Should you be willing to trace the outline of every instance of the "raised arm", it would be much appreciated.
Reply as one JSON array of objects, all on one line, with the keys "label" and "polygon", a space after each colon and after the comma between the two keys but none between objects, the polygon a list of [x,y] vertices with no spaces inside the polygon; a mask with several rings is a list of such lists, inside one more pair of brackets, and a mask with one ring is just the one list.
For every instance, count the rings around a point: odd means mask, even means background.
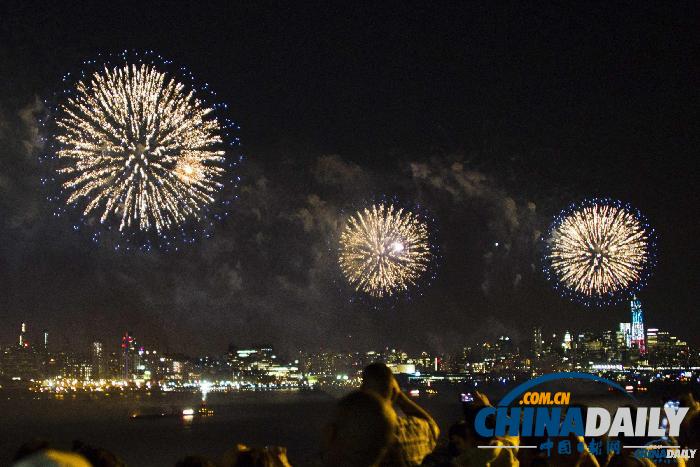
[{"label": "raised arm", "polygon": [[408,397],[407,395],[400,391],[398,391],[395,402],[398,407],[408,416],[412,416],[426,420],[428,423],[436,440],[439,436],[440,431],[437,423],[429,413]]}]

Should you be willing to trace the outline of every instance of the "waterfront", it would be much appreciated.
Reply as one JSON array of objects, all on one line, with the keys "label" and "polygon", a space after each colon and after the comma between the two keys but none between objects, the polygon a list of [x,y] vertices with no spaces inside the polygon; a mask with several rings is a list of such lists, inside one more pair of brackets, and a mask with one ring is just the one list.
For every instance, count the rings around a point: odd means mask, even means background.
[{"label": "waterfront", "polygon": [[[70,394],[57,399],[54,395],[1,392],[0,406],[4,420],[0,429],[0,465],[8,465],[19,444],[36,437],[48,439],[57,448],[69,449],[73,440],[77,439],[92,445],[103,447],[117,454],[131,466],[170,466],[185,455],[198,454],[217,459],[237,442],[255,446],[276,445],[287,446],[292,465],[311,465],[318,456],[323,426],[330,414],[336,395],[319,392],[249,392],[210,394],[209,405],[216,413],[211,417],[196,417],[189,421],[180,417],[131,420],[128,413],[138,407],[196,407],[200,396],[195,393],[137,393],[123,395],[87,394]],[[458,400],[459,388],[455,386],[434,396],[421,396],[418,401],[433,414],[444,433],[460,416],[461,410]],[[591,405],[614,406],[629,402],[624,396],[602,391],[600,386],[590,385],[585,397],[575,399]],[[500,391],[490,387],[489,393],[496,399],[506,390],[504,386]]]},{"label": "waterfront", "polygon": [[[332,397],[322,394],[306,395],[283,393],[258,393],[240,394],[218,397],[214,394],[210,403],[215,412],[215,416],[186,420],[181,417],[135,420],[129,419],[129,412],[137,407],[162,406],[196,406],[199,401],[195,394],[170,394],[122,397],[100,396],[57,399],[31,397],[3,399],[0,403],[4,421],[0,430],[0,465],[9,465],[12,456],[20,444],[36,437],[47,439],[56,447],[69,450],[73,440],[77,439],[92,445],[103,447],[115,453],[132,466],[151,466],[174,465],[177,460],[188,454],[199,454],[218,459],[227,449],[240,442],[255,445],[283,445],[289,447],[291,457],[301,466],[310,461],[319,442],[320,430],[333,401]],[[303,419],[303,429],[298,428]]]}]

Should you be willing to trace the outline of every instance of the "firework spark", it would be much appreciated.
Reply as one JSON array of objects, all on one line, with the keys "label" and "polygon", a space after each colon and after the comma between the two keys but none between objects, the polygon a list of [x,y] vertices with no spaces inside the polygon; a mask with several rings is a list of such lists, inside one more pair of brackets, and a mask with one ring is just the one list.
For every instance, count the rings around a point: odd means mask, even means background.
[{"label": "firework spark", "polygon": [[223,127],[213,114],[213,110],[196,97],[195,92],[150,64],[141,63],[111,67],[107,66],[77,83],[74,93],[59,109],[56,139],[59,145],[57,155],[62,166],[57,170],[65,178],[62,184],[68,205],[79,204],[85,216],[94,215],[102,222],[117,222],[120,231],[134,230],[144,232],[154,231],[160,234],[179,226],[189,218],[199,219],[204,207],[210,204],[223,185],[225,154],[223,148]]},{"label": "firework spark", "polygon": [[376,298],[388,296],[408,289],[425,273],[433,257],[430,246],[428,227],[417,215],[392,205],[380,204],[357,212],[349,218],[348,222],[340,237],[339,265],[346,278],[355,289]]},{"label": "firework spark", "polygon": [[635,210],[618,202],[607,200],[592,200],[580,206],[570,208],[562,213],[554,222],[548,239],[547,256],[550,276],[570,294],[579,297],[586,303],[607,302],[624,293],[639,286],[645,278],[645,272],[651,260],[653,244],[652,240],[653,231],[645,223]]}]

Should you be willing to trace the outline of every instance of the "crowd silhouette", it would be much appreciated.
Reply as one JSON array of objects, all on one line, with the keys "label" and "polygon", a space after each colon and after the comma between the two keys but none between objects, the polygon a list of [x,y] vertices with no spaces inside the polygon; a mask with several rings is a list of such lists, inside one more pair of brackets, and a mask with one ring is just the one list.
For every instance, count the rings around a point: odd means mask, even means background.
[{"label": "crowd silhouette", "polygon": [[[462,418],[441,437],[438,424],[430,414],[402,391],[391,370],[384,363],[373,363],[363,370],[361,388],[346,395],[337,401],[331,416],[323,431],[319,457],[314,465],[326,467],[381,467],[385,466],[472,467],[606,467],[661,466],[700,467],[700,459],[664,458],[640,456],[638,450],[623,446],[644,446],[652,440],[641,438],[608,439],[604,437],[589,439],[573,436],[558,442],[569,449],[556,449],[547,437],[483,437],[474,430],[476,416],[480,409],[491,404],[486,394],[475,392],[473,401],[463,404]],[[44,467],[53,466],[76,467],[125,467],[125,463],[111,452],[75,441],[70,452],[53,449],[45,440],[34,440],[21,445],[14,458],[13,467]],[[286,448],[278,446],[259,448],[238,444],[216,460],[196,455],[188,456],[177,462],[176,467],[291,467]],[[682,396],[679,404],[690,409],[683,421],[678,439],[669,438],[661,442],[690,450],[700,448],[700,405],[689,392]],[[520,449],[519,446],[537,446],[537,449]],[[613,451],[605,447],[617,446]]]}]

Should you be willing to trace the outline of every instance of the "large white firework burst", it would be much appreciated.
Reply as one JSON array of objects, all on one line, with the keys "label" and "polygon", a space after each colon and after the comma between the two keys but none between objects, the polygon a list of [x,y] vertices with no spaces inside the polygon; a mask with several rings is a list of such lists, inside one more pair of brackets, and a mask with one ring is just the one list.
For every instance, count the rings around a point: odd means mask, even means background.
[{"label": "large white firework burst", "polygon": [[375,298],[390,296],[409,289],[427,270],[433,258],[429,236],[428,225],[416,214],[389,204],[376,204],[357,212],[350,217],[340,237],[339,262],[341,270],[348,281],[356,290]]},{"label": "large white firework burst", "polygon": [[222,186],[225,169],[225,152],[223,148],[223,126],[212,113],[213,109],[198,98],[194,90],[148,63],[104,67],[78,82],[72,95],[60,107],[56,123],[58,148],[56,152],[60,165],[59,172],[63,178],[62,185],[66,204],[80,206],[84,215],[98,217],[101,223],[116,222],[119,230],[162,233],[174,229],[190,218],[198,219],[205,207],[211,203]]},{"label": "large white firework burst", "polygon": [[649,267],[653,261],[653,231],[638,212],[629,206],[613,200],[592,200],[565,210],[554,222],[547,240],[548,275],[569,295],[579,298],[586,304],[609,303],[625,297],[625,292],[636,290],[643,285]]}]

